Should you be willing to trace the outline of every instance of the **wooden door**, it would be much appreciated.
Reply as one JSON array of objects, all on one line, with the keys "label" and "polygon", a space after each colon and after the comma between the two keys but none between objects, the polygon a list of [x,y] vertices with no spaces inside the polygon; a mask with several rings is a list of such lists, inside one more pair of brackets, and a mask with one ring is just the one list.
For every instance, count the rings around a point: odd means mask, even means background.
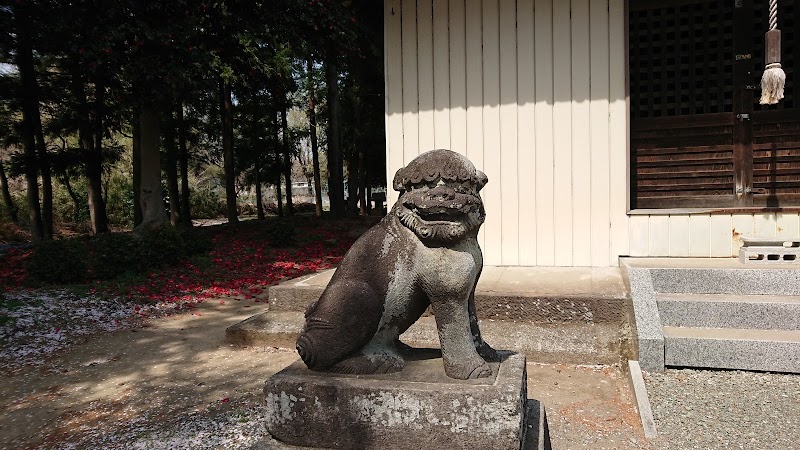
[{"label": "wooden door", "polygon": [[763,67],[763,37],[766,30],[767,0],[630,1],[629,32],[629,69],[631,93],[631,209],[668,208],[730,208],[760,206],[797,206],[800,202],[800,112],[794,108],[793,63],[796,59],[795,0],[780,0],[779,25],[783,33],[783,59],[787,77],[786,99],[779,106],[765,107],[757,104]]}]

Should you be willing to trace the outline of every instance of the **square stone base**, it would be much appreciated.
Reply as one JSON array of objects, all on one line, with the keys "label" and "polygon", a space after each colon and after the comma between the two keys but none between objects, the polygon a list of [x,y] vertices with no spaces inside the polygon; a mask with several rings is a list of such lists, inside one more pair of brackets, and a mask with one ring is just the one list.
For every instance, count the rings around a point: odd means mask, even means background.
[{"label": "square stone base", "polygon": [[520,450],[526,429],[524,425],[526,410],[526,368],[524,355],[510,354],[500,363],[493,364],[493,376],[476,380],[455,380],[445,376],[441,356],[435,351],[420,351],[412,358],[408,358],[406,368],[401,372],[385,375],[350,375],[312,372],[299,360],[267,380],[264,390],[268,409],[267,429],[274,438],[287,444],[309,447],[360,449],[468,449],[483,448]]}]

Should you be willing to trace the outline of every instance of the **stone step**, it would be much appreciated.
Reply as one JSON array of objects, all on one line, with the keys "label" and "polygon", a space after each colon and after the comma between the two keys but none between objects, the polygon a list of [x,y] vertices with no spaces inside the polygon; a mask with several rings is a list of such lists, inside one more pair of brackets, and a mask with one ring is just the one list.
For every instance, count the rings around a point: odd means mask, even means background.
[{"label": "stone step", "polygon": [[[629,332],[626,327],[611,323],[597,324],[576,323],[566,324],[537,324],[490,320],[480,320],[480,326],[484,337],[494,348],[525,353],[530,361],[545,363],[606,364],[619,363],[622,357],[627,357]],[[255,345],[294,348],[296,338],[305,323],[303,313],[295,311],[266,311],[232,326],[226,330],[226,341],[234,345],[251,346]],[[439,347],[439,342],[434,317],[423,317],[401,336],[401,340],[414,347]]]},{"label": "stone step", "polygon": [[658,309],[662,324],[666,326],[753,329],[800,330],[800,296],[748,295],[713,294],[689,294],[661,293],[656,295]]},{"label": "stone step", "polygon": [[663,330],[665,337],[665,366],[715,368],[800,373],[800,331],[720,328],[693,328],[664,326]]},{"label": "stone step", "polygon": [[[487,267],[478,284],[475,297],[478,317],[482,319],[501,320],[534,323],[609,323],[624,324],[628,319],[629,297],[618,270],[606,272],[582,268],[575,270],[547,270],[551,268],[536,268],[535,272],[527,268]],[[270,287],[268,295],[270,311],[304,312],[308,306],[319,298],[333,275],[333,269],[295,279]]]},{"label": "stone step", "polygon": [[731,268],[690,268],[666,267],[649,269],[654,290],[659,293],[727,294],[740,295],[783,295],[800,296],[800,271],[795,267],[788,267],[784,265],[773,265],[757,267],[742,265],[734,260],[730,260],[739,267]]}]

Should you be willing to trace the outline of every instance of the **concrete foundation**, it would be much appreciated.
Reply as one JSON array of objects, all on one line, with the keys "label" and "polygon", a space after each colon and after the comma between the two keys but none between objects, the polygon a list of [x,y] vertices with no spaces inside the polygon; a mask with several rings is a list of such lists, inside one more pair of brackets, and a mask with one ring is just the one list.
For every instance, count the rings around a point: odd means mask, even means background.
[{"label": "concrete foundation", "polygon": [[526,412],[531,409],[526,396],[525,356],[509,354],[502,363],[494,363],[492,377],[475,380],[455,380],[445,376],[440,355],[434,350],[425,350],[408,359],[406,368],[398,373],[383,375],[348,375],[312,372],[299,360],[267,380],[264,390],[270,415],[266,426],[272,437],[286,444],[309,447],[379,449],[465,449],[470,448],[521,449],[526,439],[537,448],[549,448],[549,438],[538,434],[544,413],[536,416],[536,427],[526,424]]}]

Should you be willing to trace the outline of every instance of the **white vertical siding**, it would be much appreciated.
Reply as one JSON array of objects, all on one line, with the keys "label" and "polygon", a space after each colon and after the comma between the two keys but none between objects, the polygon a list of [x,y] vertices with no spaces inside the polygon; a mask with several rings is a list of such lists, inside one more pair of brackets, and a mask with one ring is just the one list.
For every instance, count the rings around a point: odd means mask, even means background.
[{"label": "white vertical siding", "polygon": [[[736,256],[741,245],[741,237],[761,237],[766,238],[781,237],[789,239],[797,239],[800,235],[800,215],[796,213],[716,214],[702,214],[676,213],[672,214],[632,215],[629,220],[630,256],[711,257],[727,257]],[[648,243],[641,243],[645,235],[648,239]]]},{"label": "white vertical siding", "polygon": [[517,106],[518,93],[517,88],[518,73],[517,67],[516,0],[500,0],[500,39],[499,43],[500,61],[500,175],[499,181],[501,197],[501,260],[504,265],[519,265],[519,237],[518,233],[519,211],[517,160],[518,149]]},{"label": "white vertical siding", "polygon": [[609,0],[609,43],[610,77],[609,81],[610,91],[609,120],[610,220],[610,265],[618,265],[617,256],[629,254],[628,217],[626,213],[629,200],[629,163],[627,143],[628,117],[626,75],[627,60],[626,43],[627,22],[625,12],[625,0]]},{"label": "white vertical siding", "polygon": [[[618,256],[726,257],[737,254],[741,236],[800,236],[800,214],[675,214],[627,215],[629,177],[625,0],[385,0],[387,166],[388,178],[420,153],[435,148],[448,148],[465,155],[490,178],[482,194],[488,217],[479,237],[487,265],[616,266]],[[389,192],[390,204],[398,198],[395,192]]]},{"label": "white vertical siding", "polygon": [[418,63],[417,72],[418,80],[417,84],[419,104],[419,135],[418,154],[435,148],[434,111],[434,102],[435,98],[434,89],[433,31],[433,0],[417,0],[416,10],[417,30],[417,49]]},{"label": "white vertical siding", "polygon": [[[482,193],[488,217],[479,237],[486,264],[513,265],[609,266],[616,258],[611,249],[611,223],[613,219],[627,229],[625,182],[616,179],[626,168],[613,165],[625,164],[626,146],[624,59],[624,30],[612,28],[624,23],[623,0],[486,0],[386,0],[387,96],[402,96],[387,100],[388,173],[392,173],[422,152],[442,146],[466,155],[491,180]],[[627,238],[615,248],[628,250],[627,231],[622,232]],[[612,199],[612,195],[622,195],[622,200]]]},{"label": "white vertical siding", "polygon": [[[483,75],[482,71],[483,65],[482,21],[483,9],[481,0],[464,0],[465,6],[465,49],[466,69],[467,141],[466,155],[478,168],[484,168],[483,119]],[[486,230],[483,226],[478,237],[481,248],[486,249]]]},{"label": "white vertical siding", "polygon": [[[418,73],[418,61],[416,6],[416,1],[404,0],[400,9],[402,25],[401,29],[402,51],[402,107],[403,143],[402,151],[403,155],[403,165],[407,164],[419,154],[419,120]],[[391,151],[400,151],[400,149],[394,149]]]},{"label": "white vertical siding", "polygon": [[495,181],[486,186],[482,192],[487,216],[483,229],[485,236],[483,251],[485,263],[492,265],[502,264],[502,197],[500,173],[501,169],[500,132],[500,51],[499,0],[483,0],[482,29],[482,40],[483,54],[482,63],[483,85],[483,146],[481,150],[483,154],[483,170],[489,179]]},{"label": "white vertical siding", "polygon": [[591,187],[590,204],[591,210],[591,254],[593,266],[608,265],[610,246],[610,172],[609,131],[609,48],[609,29],[608,16],[609,10],[607,2],[592,0],[590,4],[590,18],[589,31],[591,43],[590,60],[591,79],[590,84],[590,122],[591,154],[590,158],[591,172]]},{"label": "white vertical siding", "polygon": [[[450,127],[450,62],[449,7],[448,0],[435,0],[433,4],[432,18],[433,22],[433,38],[434,112],[434,148],[451,148]],[[463,76],[458,87],[463,90]],[[461,16],[460,25],[463,31],[463,16]],[[463,65],[463,56],[461,60]]]},{"label": "white vertical siding", "polygon": [[535,119],[535,108],[533,100],[535,89],[535,71],[534,24],[534,0],[517,0],[517,58],[518,96],[516,104],[518,137],[517,158],[518,166],[516,170],[518,185],[515,191],[518,201],[519,265],[536,265],[537,249],[537,238],[535,198],[536,183],[532,175],[536,167],[536,147],[534,127]]},{"label": "white vertical siding", "polygon": [[589,0],[572,0],[571,41],[571,75],[572,99],[570,103],[572,114],[571,134],[572,174],[573,220],[572,234],[573,238],[573,266],[591,266],[591,209],[589,203],[591,192],[591,177],[590,164],[591,144],[588,126],[590,119],[590,74],[589,70],[591,45],[588,31],[590,22],[589,11]]},{"label": "white vertical siding", "polygon": [[[553,174],[554,212],[553,216],[554,248],[554,264],[560,266],[572,266],[573,241],[572,226],[573,219],[572,184],[572,114],[571,102],[560,101],[553,104]],[[571,39],[570,6],[569,2],[553,2],[553,70],[555,74],[572,74],[571,52]],[[567,76],[556,76],[553,81],[553,98],[571,98],[572,92],[571,79]]]},{"label": "white vertical siding", "polygon": [[532,174],[536,184],[535,206],[536,214],[537,265],[553,266],[555,259],[554,224],[554,161],[553,110],[554,104],[553,79],[552,0],[535,0],[534,11],[534,21],[535,71],[533,75],[535,79],[535,106],[534,129],[536,146],[535,161],[535,170]]},{"label": "white vertical siding", "polygon": [[386,137],[387,149],[391,149],[387,154],[386,162],[387,170],[387,203],[392,205],[397,198],[397,194],[392,188],[394,173],[398,168],[404,165],[403,102],[403,58],[401,34],[402,27],[401,16],[402,18],[402,0],[386,0],[384,7],[384,39],[385,73]]}]

